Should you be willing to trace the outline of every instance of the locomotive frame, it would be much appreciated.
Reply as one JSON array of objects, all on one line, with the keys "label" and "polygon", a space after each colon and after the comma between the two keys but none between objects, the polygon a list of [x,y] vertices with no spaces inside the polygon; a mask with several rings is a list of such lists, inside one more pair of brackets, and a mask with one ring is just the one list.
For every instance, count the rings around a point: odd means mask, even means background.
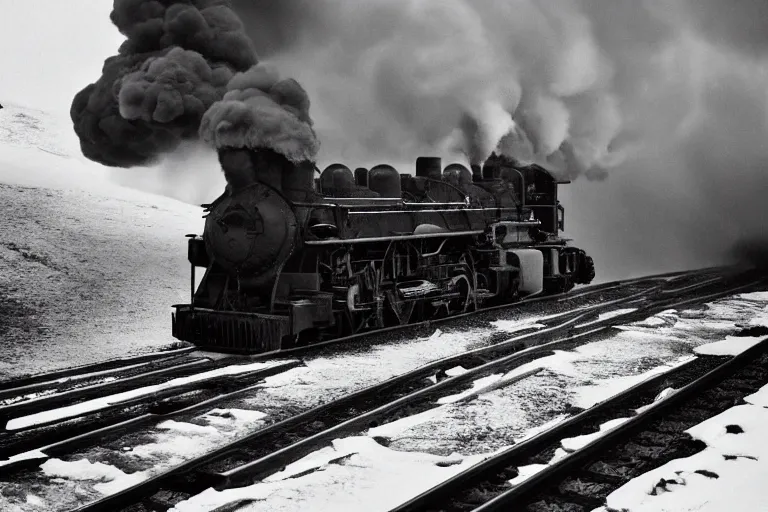
[{"label": "locomotive frame", "polygon": [[[417,158],[416,175],[402,174],[387,165],[353,171],[338,163],[328,167],[316,180],[314,164],[294,165],[275,153],[260,149],[248,170],[230,170],[222,159],[229,190],[206,208],[206,228],[204,236],[188,235],[192,296],[189,304],[177,304],[171,320],[174,337],[212,350],[243,353],[264,353],[385,328],[455,315],[494,305],[512,303],[528,295],[562,293],[594,279],[593,260],[558,234],[564,227],[564,211],[557,198],[558,186],[564,184],[538,165],[522,166],[503,156],[492,155],[481,168],[451,164],[443,171],[439,158]],[[207,269],[196,288],[195,267]]]}]

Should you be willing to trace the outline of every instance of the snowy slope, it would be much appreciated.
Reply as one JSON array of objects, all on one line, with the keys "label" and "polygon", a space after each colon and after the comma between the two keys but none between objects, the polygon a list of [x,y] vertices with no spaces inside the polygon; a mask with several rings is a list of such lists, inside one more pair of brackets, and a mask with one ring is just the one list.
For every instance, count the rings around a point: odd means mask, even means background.
[{"label": "snowy slope", "polygon": [[170,332],[170,304],[188,301],[189,289],[185,234],[202,230],[201,209],[185,203],[111,184],[103,167],[83,159],[68,121],[31,109],[6,104],[0,112],[0,314],[0,378],[87,363],[153,348],[173,342]]}]

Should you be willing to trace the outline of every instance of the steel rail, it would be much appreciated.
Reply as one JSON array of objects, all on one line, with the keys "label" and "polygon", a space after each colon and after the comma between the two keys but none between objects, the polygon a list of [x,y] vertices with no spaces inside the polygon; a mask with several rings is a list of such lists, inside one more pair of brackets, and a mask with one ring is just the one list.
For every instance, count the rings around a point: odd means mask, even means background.
[{"label": "steel rail", "polygon": [[[29,445],[25,447],[27,451],[41,451],[48,455],[46,449],[53,448],[60,454],[69,446],[75,446],[81,444],[86,439],[94,440],[101,437],[118,433],[133,424],[142,423],[161,416],[164,420],[172,416],[177,416],[194,409],[196,405],[170,414],[161,415],[149,414],[90,432],[83,433],[47,446],[37,446]],[[433,365],[413,370],[425,375],[435,372],[440,366],[454,364],[470,357],[482,356],[483,352],[489,348],[515,344],[523,344],[531,341],[537,335],[554,334],[557,329],[566,327],[589,314],[589,311],[580,312],[581,316],[554,327],[536,332],[518,336],[490,347],[484,347],[457,355],[451,359],[437,361]],[[541,321],[549,321],[562,318],[566,318],[575,312],[566,312]],[[13,468],[0,466],[0,473],[7,472]],[[0,454],[6,454],[9,450],[3,447]],[[232,395],[239,394],[236,390]],[[393,386],[398,384],[393,382]],[[351,399],[356,399],[356,395]]]},{"label": "steel rail", "polygon": [[197,347],[185,347],[187,348],[156,352],[83,365],[55,371],[20,378],[16,378],[0,382],[0,389],[4,392],[9,389],[23,388],[23,387],[47,381],[51,381],[89,373],[118,368],[148,361],[159,360],[178,357],[194,351]]},{"label": "steel rail", "polygon": [[[552,445],[582,429],[596,417],[639,394],[644,392],[696,363],[697,358],[664,373],[650,378],[560,423],[551,429],[527,440],[521,442],[473,466],[392,510],[392,512],[412,512],[426,510],[456,493],[456,489],[462,489],[486,475],[491,475]],[[728,361],[699,379],[673,394],[675,400],[688,395],[717,376],[734,368],[740,368],[739,361],[748,361],[768,350],[768,337],[759,344]],[[523,492],[519,485],[507,493],[511,498],[498,497],[499,505],[487,510],[509,510],[514,501],[518,500],[515,493]],[[678,302],[678,306],[712,299],[725,293],[725,291],[696,299],[691,299]],[[549,469],[526,481],[526,485],[532,485],[542,478],[548,478],[545,474]],[[658,402],[639,416],[652,418],[650,411],[660,410]],[[628,429],[642,420],[635,417],[628,424],[624,424],[616,429]],[[568,461],[578,462],[569,455],[560,465]],[[747,286],[743,286],[727,292],[728,295]],[[664,400],[665,407],[674,403]]]},{"label": "steel rail", "polygon": [[[55,443],[41,446],[39,441],[36,445],[34,439],[25,441],[0,449],[0,457],[6,457],[19,452],[11,452],[14,445],[28,451],[36,451],[49,450],[64,454],[69,448],[81,445],[89,440],[94,440],[107,435],[114,435],[134,424],[136,425],[162,417],[166,418],[176,415],[176,413],[159,415],[154,413],[150,413],[139,417],[98,428],[90,432],[82,432],[68,438]],[[653,293],[657,288],[653,288],[639,293],[623,298],[553,315],[542,319],[538,319],[538,322],[550,322],[557,319],[564,319],[575,314],[581,315],[595,309],[608,307],[639,296],[645,293]],[[534,333],[518,336],[506,341],[509,343],[526,343],[533,334],[545,334],[552,331],[544,330]],[[16,466],[26,464],[22,461],[0,466],[0,473],[6,473],[14,470]],[[615,283],[608,283],[596,286],[605,289],[619,285]],[[300,352],[315,346],[309,346],[290,350],[285,352]],[[178,415],[188,412],[190,408],[178,411]],[[482,356],[483,348],[476,351]],[[125,404],[118,404],[113,408],[119,408]],[[257,356],[250,359],[255,360],[262,358]],[[332,340],[326,343],[337,342],[341,340]],[[504,346],[501,344],[497,344],[493,347]],[[651,281],[659,280],[654,277]],[[425,326],[431,322],[424,322]],[[590,291],[586,291],[581,294],[586,294]],[[402,327],[415,327],[411,325]],[[227,398],[223,395],[222,400]],[[432,323],[443,323],[433,321]],[[46,457],[35,457],[38,459]],[[348,341],[348,338],[342,341]]]},{"label": "steel rail", "polygon": [[[265,476],[275,469],[306,455],[318,446],[342,435],[361,430],[360,427],[392,412],[402,406],[411,405],[417,400],[428,397],[467,381],[477,379],[488,373],[501,369],[508,371],[512,368],[514,363],[527,359],[531,356],[543,357],[552,354],[552,350],[571,343],[580,338],[606,331],[616,324],[639,315],[645,317],[651,311],[659,311],[668,304],[655,304],[640,310],[581,326],[574,326],[565,338],[530,347],[472,368],[460,375],[441,381],[358,416],[309,438],[303,440],[260,459],[222,473],[217,477],[222,480],[213,484],[217,489],[240,486],[248,482]],[[582,319],[584,315],[579,315],[567,323]],[[583,332],[574,334],[575,329]]]},{"label": "steel rail", "polygon": [[0,400],[19,399],[23,399],[34,393],[43,393],[49,391],[55,391],[61,388],[71,385],[75,386],[85,381],[96,380],[111,377],[118,378],[121,374],[128,373],[145,368],[149,367],[159,362],[172,360],[174,358],[166,358],[168,359],[153,360],[132,365],[125,366],[83,374],[79,374],[55,380],[51,380],[17,387],[0,390]]},{"label": "steel rail", "polygon": [[[521,305],[557,299],[567,294],[557,294],[525,299],[515,303],[500,305],[439,319],[435,319],[398,326],[394,326],[333,339],[298,347],[250,356],[251,360],[261,360],[271,358],[277,355],[295,357],[313,350],[321,349],[383,334],[401,333],[434,327],[477,316],[490,312],[508,309],[513,309]],[[621,303],[629,299],[637,298],[645,294],[653,293],[661,289],[659,284],[648,289],[629,296],[602,303],[563,312],[540,320],[545,320],[562,317]],[[592,294],[620,288],[621,285],[612,285],[604,288],[593,290],[585,290],[570,298],[581,298]],[[660,280],[653,277],[652,281]]]},{"label": "steel rail", "polygon": [[544,488],[583,465],[586,461],[640,429],[703,390],[723,380],[744,367],[768,350],[768,337],[754,346],[735,356],[706,374],[652,405],[620,425],[608,431],[602,436],[529,478],[513,488],[475,509],[476,512],[505,511],[511,506],[523,501],[538,490]]},{"label": "steel rail", "polygon": [[[37,390],[55,386],[71,380],[81,380],[108,374],[109,370],[117,372],[130,369],[130,366],[146,362],[157,362],[192,354],[199,351],[204,353],[194,346],[180,349],[157,352],[84,365],[0,382],[0,399],[17,397]],[[432,320],[353,335],[290,350],[295,351],[337,343],[342,343],[366,336],[434,324],[439,324],[485,312],[495,311],[548,300],[565,301],[644,282],[664,281],[675,276],[684,278],[719,270],[723,271],[730,267],[713,267],[692,271],[679,271],[652,276],[648,276],[597,284],[580,288],[576,291],[529,298],[513,303],[495,306],[464,314],[441,319]],[[250,356],[251,361],[262,359],[282,353],[278,351]]]},{"label": "steel rail", "polygon": [[[498,350],[498,346],[485,347],[437,361],[420,368],[312,409],[232,442],[204,455],[191,460],[121,492],[81,507],[80,511],[113,511],[115,507],[139,500],[169,486],[178,478],[195,472],[195,486],[211,486],[224,487],[241,484],[287,463],[286,455],[292,453],[290,460],[334,436],[358,428],[376,417],[390,413],[395,409],[416,399],[424,398],[474,377],[479,373],[510,365],[525,358],[544,353],[559,345],[573,343],[575,337],[581,337],[605,331],[620,322],[623,318],[615,317],[601,321],[604,325],[542,345],[534,346],[481,365],[460,376],[449,378],[395,401],[353,418],[299,442],[258,460],[219,474],[200,473],[199,468],[238,452],[244,447],[255,443],[269,435],[283,432],[288,428],[305,424],[335,409],[355,404],[366,396],[376,395],[408,380],[425,376],[442,367],[455,364],[470,355]],[[558,326],[539,332],[521,336],[504,342],[508,347],[513,344],[519,348],[523,342],[567,329],[587,315],[582,313]],[[718,293],[679,302],[684,303],[700,300],[707,300],[715,296],[728,294],[755,285],[751,282]],[[646,315],[667,308],[669,300],[643,308]]]},{"label": "steel rail", "polygon": [[[66,439],[42,446],[34,444],[34,440],[23,442],[15,446],[22,446],[29,458],[17,458],[26,453],[17,451],[0,465],[0,475],[6,475],[30,464],[38,464],[43,460],[65,454],[108,435],[115,435],[137,426],[155,421],[159,422],[175,417],[179,417],[239,396],[243,394],[261,388],[264,379],[300,365],[300,361],[288,361],[288,362],[237,376],[222,376],[208,380],[175,387],[160,394],[156,393],[150,396],[151,400],[168,396],[173,396],[203,386],[209,386],[213,384],[231,384],[232,380],[236,382],[259,379],[257,383],[198,402],[181,409],[165,413],[148,413],[122,421],[77,434]],[[135,404],[136,400],[115,403],[111,408],[125,408]],[[5,454],[11,450],[7,447],[3,447],[1,453]],[[138,400],[146,400],[147,397],[142,397]],[[105,408],[95,412],[104,412]],[[11,461],[15,455],[16,461]]]},{"label": "steel rail", "polygon": [[[174,350],[162,351],[122,358],[113,359],[25,377],[8,379],[0,382],[0,399],[22,395],[34,386],[57,385],[61,379],[81,379],[88,378],[95,374],[106,372],[111,369],[117,371],[125,367],[145,362],[152,362],[179,357],[200,350],[193,346]],[[591,294],[649,281],[667,280],[672,277],[681,278],[717,271],[726,271],[732,267],[710,267],[691,271],[678,271],[655,275],[615,281],[582,287],[576,291],[524,299],[518,302],[496,306],[479,310],[477,313],[515,307],[521,305],[548,300],[564,301],[583,297]],[[452,317],[444,319],[435,320],[419,323],[419,325],[426,325],[430,323],[443,323],[457,317]],[[360,336],[354,335],[330,341],[346,341]],[[386,331],[380,330],[362,334],[372,334]],[[410,324],[396,328],[413,326],[418,324]],[[469,313],[460,317],[468,316],[473,313]]]},{"label": "steel rail", "polygon": [[[137,375],[129,378],[97,384],[35,399],[15,403],[0,407],[0,422],[6,423],[13,419],[34,414],[43,411],[59,407],[63,404],[71,405],[92,398],[130,389],[137,385],[144,384],[148,385],[158,379],[177,377],[191,374],[201,369],[210,370],[216,366],[215,362],[207,358],[201,358],[174,366]],[[8,429],[6,424],[4,430],[11,430],[15,433],[24,429]]]},{"label": "steel rail", "polygon": [[557,424],[550,429],[523,440],[496,454],[491,456],[444,481],[406,502],[390,510],[390,512],[416,512],[433,509],[475,483],[484,479],[539,453],[548,447],[558,444],[561,440],[577,435],[608,411],[616,409],[622,404],[641,394],[646,394],[677,374],[686,371],[701,361],[692,359],[683,364],[641,382]]},{"label": "steel rail", "polygon": [[[76,510],[90,512],[99,511],[112,512],[125,503],[134,502],[159,490],[174,480],[203,466],[237,452],[244,446],[255,443],[269,435],[305,424],[334,410],[350,407],[369,397],[375,397],[388,390],[412,381],[422,379],[443,368],[450,368],[479,353],[490,348],[499,348],[498,344],[442,359],[319,406],[272,425],[222,446],[202,456],[190,460],[178,466],[127,489],[84,506]],[[513,338],[504,343],[507,347],[520,346],[525,342],[564,330],[586,315],[582,314],[555,327],[534,333]],[[196,483],[208,487],[214,484],[221,485],[227,478],[214,474],[198,474]],[[514,358],[529,357],[537,352],[521,350],[507,357]],[[440,388],[430,388],[428,392],[433,393],[437,390],[461,382],[456,380],[445,384],[450,378],[440,382]],[[531,347],[543,354],[548,350],[543,346]],[[468,379],[463,373],[461,381]]]}]

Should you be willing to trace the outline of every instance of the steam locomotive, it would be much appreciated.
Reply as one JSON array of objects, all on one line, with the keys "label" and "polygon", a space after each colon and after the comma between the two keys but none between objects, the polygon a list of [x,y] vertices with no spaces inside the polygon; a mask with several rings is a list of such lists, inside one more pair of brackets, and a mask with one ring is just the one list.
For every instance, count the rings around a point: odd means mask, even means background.
[{"label": "steam locomotive", "polygon": [[[297,164],[270,150],[222,149],[218,154],[227,182],[226,191],[206,208],[204,235],[188,235],[188,258],[191,265],[191,304],[173,305],[172,326],[174,337],[212,350],[245,353],[264,353],[374,330],[460,314],[537,295],[563,293],[577,284],[589,284],[595,276],[593,259],[558,235],[564,228],[564,210],[557,198],[559,181],[539,165],[522,165],[494,153],[482,166],[442,165],[440,158],[419,157],[414,175],[400,173],[389,164],[352,170],[341,164],[330,165],[321,174],[311,161]],[[204,276],[196,287],[195,269],[205,268]]]}]

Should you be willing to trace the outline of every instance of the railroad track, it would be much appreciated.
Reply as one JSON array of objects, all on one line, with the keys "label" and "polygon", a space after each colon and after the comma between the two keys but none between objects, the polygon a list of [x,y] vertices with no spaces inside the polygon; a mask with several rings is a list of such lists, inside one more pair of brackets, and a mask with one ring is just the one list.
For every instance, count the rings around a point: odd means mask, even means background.
[{"label": "railroad track", "polygon": [[[212,451],[154,476],[128,489],[84,506],[80,510],[164,510],[207,487],[222,489],[246,485],[280,469],[337,438],[430,408],[436,398],[466,389],[471,382],[487,375],[499,373],[510,374],[500,385],[507,385],[527,376],[527,372],[515,374],[514,369],[525,363],[550,354],[553,349],[569,349],[616,325],[642,319],[665,309],[712,300],[754,286],[752,279],[742,277],[733,282],[705,278],[698,283],[685,283],[683,279],[674,279],[684,285],[661,294],[658,286],[651,297],[644,291],[614,302],[611,307],[633,304],[637,307],[617,316],[588,321],[607,308],[596,305],[550,317],[551,325],[541,331],[520,335],[505,341],[446,358],[345,396],[263,428]],[[84,442],[92,442],[111,433],[107,431],[84,434],[41,449],[47,455],[69,453]],[[467,371],[463,374],[445,378],[447,369],[463,366]],[[692,298],[678,299],[677,294],[698,291],[702,292]]]},{"label": "railroad track", "polygon": [[[704,356],[637,385],[583,412],[532,438],[523,441],[489,458],[396,508],[392,512],[421,511],[508,511],[588,511],[605,505],[605,496],[631,479],[674,459],[687,457],[703,449],[702,443],[694,441],[685,430],[739,403],[743,397],[758,390],[768,382],[768,338],[735,357]],[[575,446],[566,456],[552,458],[557,449],[570,444]],[[669,386],[677,390],[654,403],[655,395]],[[609,420],[613,420],[613,428],[597,431]],[[590,436],[580,441],[576,436],[585,435]]]},{"label": "railroad track", "polygon": [[[198,352],[191,348],[186,348],[99,363],[7,382],[0,382],[0,424],[6,424],[17,440],[25,436],[19,436],[23,431],[67,420],[72,422],[83,414],[69,414],[25,425],[13,420],[22,416],[32,416],[46,410],[77,404],[92,398],[164,383],[172,379],[192,376],[204,370],[214,370],[245,361],[255,362],[274,359],[275,355],[261,355],[249,357],[221,357]],[[536,298],[518,303],[518,307],[543,300],[572,302],[597,295],[620,288],[639,285],[640,291],[616,300],[610,300],[552,315],[539,321],[551,323],[566,320],[571,316],[607,308],[630,299],[656,291],[656,282],[669,282],[708,275],[688,272],[593,286],[570,295]],[[351,343],[358,343],[363,336],[357,335],[327,343],[293,349],[280,354],[280,356],[300,356]],[[388,334],[397,330],[404,335],[414,335],[417,331],[436,325],[449,325],[470,316],[493,314],[491,309],[434,322],[412,325],[390,330]],[[215,387],[222,379],[194,379],[182,388],[175,387],[173,391],[188,391],[192,394],[200,394],[201,388]],[[34,445],[33,441],[11,442],[0,434],[0,459],[12,455],[23,445],[28,447]],[[163,400],[173,392],[160,389],[141,399],[150,404]],[[113,411],[115,417],[125,399],[100,408],[100,412]],[[239,387],[247,386],[248,373],[238,376]],[[165,410],[184,408],[178,403],[172,405],[165,401]],[[256,380],[268,376],[268,372],[258,371],[253,376]],[[693,286],[707,285],[711,280],[705,279]],[[368,336],[382,336],[378,331]],[[207,396],[196,400],[201,401],[211,398]],[[103,426],[108,422],[104,420],[99,423]]]},{"label": "railroad track", "polygon": [[[177,364],[181,361],[188,362],[190,357],[200,356],[195,346],[146,354],[100,362],[37,375],[0,381],[0,407],[26,398],[61,392],[95,383],[142,374],[166,364]],[[519,308],[526,305],[544,301],[561,302],[571,302],[587,297],[632,286],[645,285],[652,287],[659,283],[673,283],[685,280],[718,276],[729,269],[715,267],[693,271],[684,271],[588,286],[569,293],[530,298],[508,305],[503,305],[442,320],[425,322],[388,329],[389,332],[412,330],[422,326],[448,323],[465,318],[504,309]],[[280,355],[300,355],[309,351],[334,345],[341,345],[380,333],[364,333],[303,347],[299,347],[284,351]],[[257,361],[272,358],[276,354],[263,354],[247,358],[252,361]],[[700,282],[693,285],[700,286]]]}]

